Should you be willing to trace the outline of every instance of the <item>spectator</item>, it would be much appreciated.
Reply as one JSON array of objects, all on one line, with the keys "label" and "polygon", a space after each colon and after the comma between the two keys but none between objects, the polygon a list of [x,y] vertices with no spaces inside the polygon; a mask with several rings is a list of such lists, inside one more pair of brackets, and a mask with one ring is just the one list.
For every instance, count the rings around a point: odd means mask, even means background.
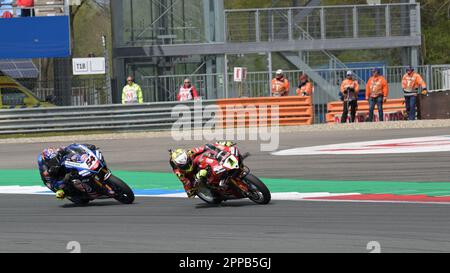
[{"label": "spectator", "polygon": [[192,85],[190,79],[185,79],[184,82],[184,84],[180,87],[179,92],[177,95],[177,100],[182,102],[183,101],[189,101],[194,99],[198,99],[198,96],[196,88]]},{"label": "spectator", "polygon": [[284,71],[280,69],[276,71],[276,76],[273,80],[272,78],[271,87],[272,91],[271,89],[272,96],[277,97],[284,96],[288,96],[289,94],[289,89],[290,85],[288,80],[284,77]]},{"label": "spectator", "polygon": [[384,121],[383,115],[383,104],[386,100],[388,95],[389,89],[388,84],[385,78],[381,75],[379,69],[372,69],[372,75],[369,79],[366,86],[366,98],[369,102],[369,116],[368,121],[371,122],[373,121],[373,116],[374,112],[375,104],[377,105],[379,117],[379,121]]},{"label": "spectator", "polygon": [[33,10],[34,4],[34,0],[18,0],[12,5],[15,6],[19,6],[17,7],[22,8],[21,11],[21,17],[27,17],[34,16],[34,8]]},{"label": "spectator", "polygon": [[417,96],[419,92],[424,92],[424,90],[426,95],[427,88],[426,83],[418,73],[414,72],[414,68],[410,66],[407,70],[407,73],[403,76],[402,83],[402,88],[404,93],[406,109],[408,116],[408,120],[415,120],[416,118]]},{"label": "spectator", "polygon": [[137,103],[142,104],[143,102],[143,96],[142,91],[140,86],[134,82],[133,76],[129,76],[127,79],[127,84],[124,86],[122,94],[122,104],[135,104]]},{"label": "spectator", "polygon": [[358,99],[359,85],[357,80],[353,79],[353,74],[351,70],[346,73],[346,79],[344,79],[341,85],[340,90],[341,88],[339,95],[341,99],[344,103],[343,104],[343,113],[341,119],[341,123],[346,123],[348,115],[349,107],[351,107],[351,114],[350,123],[355,122],[356,114],[358,106]]},{"label": "spectator", "polygon": [[299,78],[300,82],[296,91],[297,95],[302,96],[312,96],[313,92],[313,85],[309,80],[307,75],[306,74],[302,74]]},{"label": "spectator", "polygon": [[7,11],[5,11],[4,13],[3,11],[2,18],[13,18],[13,14],[11,12]]}]

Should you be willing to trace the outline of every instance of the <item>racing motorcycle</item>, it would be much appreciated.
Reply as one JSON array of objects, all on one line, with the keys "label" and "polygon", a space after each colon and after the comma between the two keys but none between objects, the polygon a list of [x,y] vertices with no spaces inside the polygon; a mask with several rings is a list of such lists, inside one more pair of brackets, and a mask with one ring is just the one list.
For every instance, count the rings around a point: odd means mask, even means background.
[{"label": "racing motorcycle", "polygon": [[112,198],[124,204],[130,204],[134,202],[135,197],[133,192],[127,184],[117,177],[113,175],[108,168],[101,152],[97,149],[91,150],[84,145],[72,144],[66,148],[67,152],[64,156],[62,162],[62,166],[66,169],[67,173],[64,180],[69,183],[69,189],[66,195],[67,199],[76,204],[84,205],[95,199],[107,199]]},{"label": "racing motorcycle", "polygon": [[197,196],[206,203],[213,204],[219,204],[224,201],[230,200],[247,198],[256,203],[261,205],[268,204],[271,199],[271,193],[265,184],[257,177],[250,173],[250,169],[244,164],[244,160],[251,154],[247,153],[242,155],[236,146],[226,147],[222,150],[215,146],[207,144],[208,149],[200,156],[204,156],[208,165],[207,169],[208,173],[208,177],[207,181],[200,181],[198,187]]}]

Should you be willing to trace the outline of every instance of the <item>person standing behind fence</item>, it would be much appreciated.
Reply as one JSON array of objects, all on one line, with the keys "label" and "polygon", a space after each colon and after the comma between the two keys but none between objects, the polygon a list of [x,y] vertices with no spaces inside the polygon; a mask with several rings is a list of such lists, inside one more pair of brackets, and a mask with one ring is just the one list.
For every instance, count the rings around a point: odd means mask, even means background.
[{"label": "person standing behind fence", "polygon": [[402,88],[404,93],[406,109],[408,116],[408,120],[416,120],[416,111],[418,95],[419,92],[425,92],[426,95],[427,88],[426,84],[422,77],[418,73],[414,72],[414,68],[410,66],[407,70],[407,73],[403,76],[402,83]]},{"label": "person standing behind fence", "polygon": [[271,87],[272,91],[271,89],[272,96],[277,97],[283,96],[287,96],[289,95],[289,91],[290,85],[288,80],[284,77],[284,71],[280,69],[276,71],[276,76],[273,80],[272,78]]},{"label": "person standing behind fence", "polygon": [[34,16],[34,8],[33,10],[34,4],[34,0],[18,0],[12,3],[13,6],[18,6],[19,8],[23,8],[21,10],[21,17],[27,17]]},{"label": "person standing behind fence", "polygon": [[302,74],[299,78],[300,82],[298,86],[296,91],[297,95],[302,96],[312,96],[313,94],[313,89],[314,91],[313,85],[309,80],[307,75],[306,74]]},{"label": "person standing behind fence", "polygon": [[374,112],[375,104],[377,105],[379,117],[379,121],[384,121],[383,104],[387,99],[388,94],[389,90],[388,84],[386,80],[380,73],[378,69],[372,69],[372,75],[369,79],[366,85],[366,98],[369,102],[369,116],[368,121],[371,122],[373,121],[373,116]]},{"label": "person standing behind fence", "polygon": [[341,85],[340,90],[341,88],[339,95],[341,99],[344,103],[343,104],[343,113],[341,119],[341,123],[346,123],[348,115],[349,107],[351,107],[351,116],[350,121],[351,123],[355,122],[356,114],[358,106],[358,99],[359,85],[357,80],[353,79],[353,74],[351,70],[346,73],[346,79],[344,79]]},{"label": "person standing behind fence", "polygon": [[133,77],[129,76],[127,79],[127,83],[124,87],[122,93],[122,104],[134,104],[139,103],[139,104],[143,103],[143,96],[141,87],[137,84],[134,81]]},{"label": "person standing behind fence", "polygon": [[1,19],[2,18],[13,18],[13,14],[11,12],[7,11],[3,12]]},{"label": "person standing behind fence", "polygon": [[196,89],[191,83],[190,79],[185,79],[184,82],[184,84],[180,87],[179,92],[177,95],[177,100],[181,102],[185,101],[196,100],[198,99],[198,94]]}]

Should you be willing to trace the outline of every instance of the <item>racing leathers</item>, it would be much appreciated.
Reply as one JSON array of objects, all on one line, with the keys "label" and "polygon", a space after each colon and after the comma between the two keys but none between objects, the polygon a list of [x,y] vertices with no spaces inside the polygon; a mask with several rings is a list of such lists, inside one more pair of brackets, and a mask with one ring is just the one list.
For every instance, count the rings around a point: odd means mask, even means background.
[{"label": "racing leathers", "polygon": [[187,153],[192,163],[190,167],[186,169],[180,169],[171,159],[170,163],[173,169],[174,173],[182,183],[187,194],[189,198],[194,197],[197,193],[197,187],[200,182],[204,182],[208,183],[209,174],[208,170],[209,166],[208,160],[209,158],[217,156],[222,150],[226,150],[230,147],[234,146],[235,144],[231,142],[227,141],[223,141],[212,144],[208,144],[188,150]]},{"label": "racing leathers", "polygon": [[[66,148],[71,146],[69,146],[57,148],[58,149],[49,148],[45,149],[38,157],[38,165],[41,178],[44,184],[51,190],[56,193],[56,199],[64,199],[67,193],[74,189],[68,182],[66,176],[68,172],[62,163],[63,163],[65,156],[69,154],[69,150]],[[95,145],[87,144],[82,144],[92,150],[96,150]]]}]

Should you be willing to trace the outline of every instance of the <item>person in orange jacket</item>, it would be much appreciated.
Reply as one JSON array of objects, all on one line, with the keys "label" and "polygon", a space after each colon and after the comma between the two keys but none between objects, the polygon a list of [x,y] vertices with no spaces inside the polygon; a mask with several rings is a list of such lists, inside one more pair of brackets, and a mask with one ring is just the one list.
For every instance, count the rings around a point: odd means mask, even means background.
[{"label": "person in orange jacket", "polygon": [[408,114],[408,120],[415,120],[416,118],[417,96],[419,92],[427,92],[427,87],[425,82],[422,78],[418,73],[414,72],[414,68],[410,66],[407,70],[407,73],[403,76],[402,83],[402,88],[404,92],[406,110]]},{"label": "person in orange jacket", "polygon": [[280,69],[276,71],[276,76],[273,80],[272,78],[271,86],[271,90],[272,96],[277,97],[283,96],[287,96],[289,95],[289,91],[290,85],[288,80],[284,77],[284,72]]},{"label": "person in orange jacket", "polygon": [[297,95],[302,96],[312,96],[313,94],[313,89],[314,91],[313,85],[309,80],[307,75],[305,74],[303,74],[299,77],[300,81],[300,82],[296,90]]},{"label": "person in orange jacket", "polygon": [[358,101],[359,85],[357,80],[353,79],[353,75],[352,71],[347,71],[346,75],[346,79],[344,79],[341,85],[340,89],[340,93],[339,95],[344,103],[343,104],[343,113],[341,119],[341,123],[346,123],[348,115],[349,108],[351,107],[351,114],[350,123],[354,123],[358,106]]},{"label": "person in orange jacket", "polygon": [[375,105],[377,105],[379,117],[379,121],[384,121],[383,104],[387,100],[389,89],[388,83],[385,78],[381,75],[379,69],[372,69],[372,77],[370,77],[366,85],[366,98],[369,102],[369,116],[368,121],[371,122],[373,121],[373,116]]}]

